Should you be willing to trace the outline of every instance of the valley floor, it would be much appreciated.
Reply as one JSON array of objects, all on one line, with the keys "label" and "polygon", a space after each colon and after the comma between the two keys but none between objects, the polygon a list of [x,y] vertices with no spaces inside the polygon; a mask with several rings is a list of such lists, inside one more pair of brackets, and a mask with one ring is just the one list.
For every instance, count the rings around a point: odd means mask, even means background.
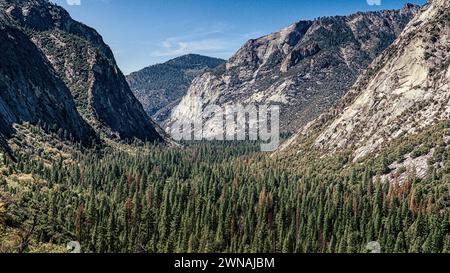
[{"label": "valley floor", "polygon": [[[444,123],[420,134],[396,141],[375,156],[358,163],[352,163],[349,154],[344,152],[331,156],[321,157],[313,152],[281,159],[273,158],[258,152],[259,146],[254,143],[195,143],[183,148],[166,148],[141,144],[123,145],[122,149],[107,147],[93,151],[82,151],[30,125],[19,126],[17,135],[10,143],[16,157],[17,164],[3,155],[0,164],[0,252],[65,252],[68,241],[79,241],[83,252],[132,252],[161,253],[184,252],[328,252],[367,252],[367,243],[374,241],[379,242],[384,252],[450,252],[450,161],[448,144],[449,124]],[[407,158],[417,158],[427,154],[433,149],[432,156],[427,157],[427,175],[419,177],[405,167],[392,169]],[[379,179],[387,175],[395,178],[390,182]],[[402,175],[402,181],[394,180]]]}]

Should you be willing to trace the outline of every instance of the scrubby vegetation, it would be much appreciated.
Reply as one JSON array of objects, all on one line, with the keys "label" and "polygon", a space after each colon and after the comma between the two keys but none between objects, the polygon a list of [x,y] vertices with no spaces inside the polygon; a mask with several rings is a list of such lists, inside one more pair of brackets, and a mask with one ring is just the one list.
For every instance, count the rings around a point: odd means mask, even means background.
[{"label": "scrubby vegetation", "polygon": [[[30,31],[29,35],[35,39],[47,55],[58,72],[60,78],[64,80],[65,84],[69,87],[71,91],[78,110],[81,116],[92,123],[94,119],[90,108],[87,90],[88,90],[92,80],[90,64],[86,60],[97,58],[102,53],[85,40],[75,35],[57,30],[51,31],[39,32]],[[82,59],[80,56],[86,56]]]}]

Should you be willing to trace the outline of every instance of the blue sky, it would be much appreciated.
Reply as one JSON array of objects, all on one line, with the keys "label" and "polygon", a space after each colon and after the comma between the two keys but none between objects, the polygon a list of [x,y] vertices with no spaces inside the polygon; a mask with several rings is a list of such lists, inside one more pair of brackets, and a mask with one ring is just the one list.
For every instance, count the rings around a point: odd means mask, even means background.
[{"label": "blue sky", "polygon": [[[223,58],[229,58],[247,39],[256,38],[280,29],[302,19],[311,19],[321,16],[350,14],[359,11],[364,11],[400,8],[406,3],[424,4],[426,0],[52,0],[68,10],[74,18],[96,29],[111,47],[121,68],[125,74],[138,70],[152,64],[160,63],[181,55],[189,53],[194,53]],[[369,5],[368,2],[377,2],[381,1],[381,5]]]}]

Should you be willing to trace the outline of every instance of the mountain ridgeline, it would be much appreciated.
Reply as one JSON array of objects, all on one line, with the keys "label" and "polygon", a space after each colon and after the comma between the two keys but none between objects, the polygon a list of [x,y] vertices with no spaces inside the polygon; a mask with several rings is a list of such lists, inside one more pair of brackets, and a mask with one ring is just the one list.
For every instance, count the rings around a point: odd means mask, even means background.
[{"label": "mountain ridgeline", "polygon": [[319,132],[314,146],[327,150],[334,151],[345,149],[353,151],[354,159],[360,159],[382,148],[384,144],[397,138],[419,132],[436,124],[441,121],[450,119],[450,96],[449,92],[450,72],[450,43],[448,37],[450,30],[450,2],[443,0],[435,0],[429,2],[423,9],[408,25],[396,41],[381,54],[358,79],[349,92],[331,109],[327,111],[301,131],[299,135],[314,132]]},{"label": "mountain ridgeline", "polygon": [[59,77],[48,60],[24,32],[17,28],[9,25],[3,17],[0,22],[0,48],[2,53],[0,57],[0,132],[4,138],[9,138],[14,130],[11,126],[15,123],[27,122],[36,123],[41,122],[59,129],[66,130],[75,140],[88,144],[95,135],[93,130],[89,126],[80,116],[77,111],[69,89]]},{"label": "mountain ridgeline", "polygon": [[147,141],[162,141],[163,137],[157,131],[154,125],[130,90],[125,78],[116,64],[112,51],[103,41],[102,37],[93,29],[72,19],[64,9],[45,0],[28,0],[24,1],[0,0],[1,32],[2,48],[0,82],[2,91],[0,95],[0,118],[4,120],[2,131],[5,137],[12,132],[12,124],[24,122],[36,123],[40,122],[57,131],[61,130],[76,140],[88,143],[95,142],[100,138],[131,139],[136,138]]},{"label": "mountain ridgeline", "polygon": [[302,158],[298,155],[313,150],[319,154],[346,154],[347,159],[363,166],[373,158],[381,158],[379,176],[381,180],[400,184],[407,183],[413,176],[420,179],[435,178],[434,173],[443,173],[448,182],[449,165],[445,162],[450,150],[450,133],[449,129],[450,113],[450,39],[450,2],[443,0],[434,0],[428,2],[407,26],[395,42],[380,55],[358,79],[354,86],[334,107],[306,126],[284,144],[276,156],[293,162]]},{"label": "mountain ridgeline", "polygon": [[173,108],[177,106],[181,99],[186,93],[194,78],[202,74],[209,69],[212,69],[224,63],[224,60],[210,57],[193,54],[188,54],[171,60],[167,62],[150,66],[126,76],[132,91],[141,103],[146,111],[156,122],[163,123],[170,115]]},{"label": "mountain ridgeline", "polygon": [[328,125],[316,141],[316,145],[328,149],[355,149],[354,156],[358,159],[376,151],[385,143],[393,139],[421,131],[434,125],[440,121],[450,119],[450,42],[449,38],[450,28],[450,2],[446,0],[433,0],[426,5],[421,13],[412,20],[396,41],[373,62],[367,71],[361,75],[356,83],[342,101],[334,108]]},{"label": "mountain ridgeline", "polygon": [[225,64],[203,74],[195,79],[172,116],[169,123],[190,116],[197,97],[201,97],[208,103],[222,105],[241,103],[246,104],[281,104],[281,129],[285,132],[294,132],[329,108],[350,89],[359,75],[372,61],[380,53],[393,42],[418,10],[418,6],[409,4],[400,10],[359,13],[347,16],[324,17],[311,21],[300,21],[277,32],[257,39],[250,40],[233,56]]}]

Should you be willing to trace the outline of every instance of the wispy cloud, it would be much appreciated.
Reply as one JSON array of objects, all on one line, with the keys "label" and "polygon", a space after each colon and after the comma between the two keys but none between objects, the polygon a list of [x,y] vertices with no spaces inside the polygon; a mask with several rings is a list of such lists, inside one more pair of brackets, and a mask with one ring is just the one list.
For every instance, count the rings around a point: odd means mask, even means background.
[{"label": "wispy cloud", "polygon": [[67,4],[71,6],[77,5],[77,6],[81,5],[81,0],[66,0]]},{"label": "wispy cloud", "polygon": [[240,38],[246,40],[250,39],[254,39],[262,37],[265,34],[261,31],[252,31],[254,32],[245,33],[240,35]]},{"label": "wispy cloud", "polygon": [[382,4],[381,1],[382,0],[367,0],[367,4],[371,6],[378,5],[376,6],[380,6]]},{"label": "wispy cloud", "polygon": [[226,41],[219,39],[201,39],[203,40],[183,41],[179,41],[173,42],[167,40],[163,42],[163,50],[157,50],[153,51],[151,55],[156,57],[171,56],[182,55],[190,53],[199,53],[203,54],[210,53],[219,53],[228,50],[229,45]]},{"label": "wispy cloud", "polygon": [[174,37],[169,37],[165,39],[159,44],[157,49],[151,52],[151,56],[156,57],[170,57],[192,53],[222,55],[228,53],[232,45],[230,41],[226,39],[224,33],[228,30],[228,25],[223,23],[217,23],[205,28],[201,28],[193,30],[188,34]]},{"label": "wispy cloud", "polygon": [[231,27],[227,24],[223,23],[215,23],[207,27],[197,28],[189,31],[189,34],[172,37],[167,38],[167,40],[172,41],[181,40],[202,38],[210,36],[222,34],[229,30],[230,28]]}]

